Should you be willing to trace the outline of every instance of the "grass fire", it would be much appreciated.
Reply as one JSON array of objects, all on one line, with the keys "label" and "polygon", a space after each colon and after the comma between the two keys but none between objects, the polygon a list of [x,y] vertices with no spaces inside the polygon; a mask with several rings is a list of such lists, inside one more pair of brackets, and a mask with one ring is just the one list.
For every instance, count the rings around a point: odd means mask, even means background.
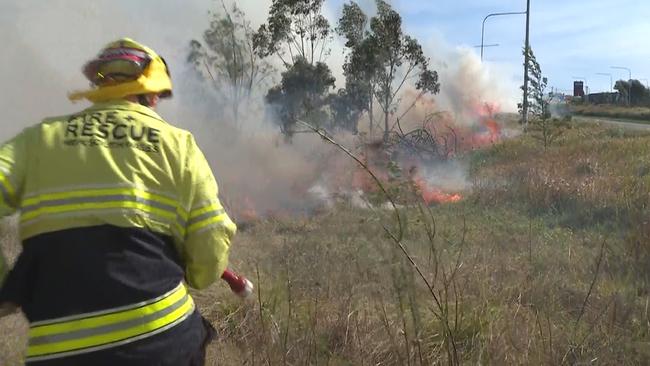
[{"label": "grass fire", "polygon": [[[488,22],[490,37],[503,36],[499,50],[475,50],[454,22],[455,38],[443,38],[450,23],[441,20],[454,12],[476,13],[476,24],[494,10],[472,5],[430,5],[424,1],[245,0],[212,2],[205,0],[153,4],[51,0],[51,4],[0,4],[0,15],[16,21],[0,21],[0,36],[9,52],[0,62],[0,80],[7,80],[0,102],[8,120],[25,122],[0,129],[3,141],[47,116],[79,112],[62,97],[84,83],[81,66],[112,36],[140,37],[164,56],[173,82],[173,98],[161,100],[156,112],[171,125],[191,132],[217,179],[219,202],[238,227],[231,243],[227,268],[209,288],[188,290],[197,310],[217,332],[206,348],[206,365],[650,365],[650,129],[642,112],[650,106],[650,92],[637,80],[616,82],[613,92],[569,96],[552,83],[567,82],[559,69],[575,64],[572,59],[552,60],[547,42],[533,29],[533,45],[539,44],[539,63],[531,45]],[[21,365],[27,361],[34,327],[20,311],[4,317],[0,300],[0,365]],[[157,153],[166,152],[164,132],[118,124],[105,132],[106,116],[80,115],[68,121],[70,138],[106,134],[156,145]],[[21,211],[0,221],[0,275],[25,252],[21,240]],[[205,207],[186,219],[189,229],[209,213]],[[133,175],[153,164],[147,159],[131,166]],[[130,59],[153,61],[123,50]],[[129,204],[136,206],[150,201],[139,197]],[[124,276],[144,269],[124,267]],[[0,148],[0,180],[5,169]],[[137,98],[141,110],[152,109]],[[50,210],[45,200],[37,209]],[[547,13],[556,11],[540,2]],[[520,64],[526,64],[524,82]]]}]

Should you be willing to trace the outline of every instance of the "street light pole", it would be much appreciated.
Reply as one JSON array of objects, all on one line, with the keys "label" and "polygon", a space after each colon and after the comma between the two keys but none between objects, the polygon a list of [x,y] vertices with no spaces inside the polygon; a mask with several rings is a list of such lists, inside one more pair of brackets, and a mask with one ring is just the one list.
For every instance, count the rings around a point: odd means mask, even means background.
[{"label": "street light pole", "polygon": [[491,17],[510,15],[517,15],[526,14],[526,28],[524,60],[524,82],[523,91],[522,122],[526,128],[528,125],[528,78],[529,50],[530,46],[529,37],[530,13],[530,0],[527,0],[526,12],[513,12],[493,13],[486,15],[482,22],[481,41],[481,61],[483,61],[484,47],[484,32],[486,20]]},{"label": "street light pole", "polygon": [[631,104],[631,71],[630,69],[626,67],[616,66],[612,66],[609,68],[615,69],[619,69],[628,71],[629,76],[628,83],[628,90],[627,103],[629,107]]},{"label": "street light pole", "polygon": [[483,20],[482,25],[481,44],[480,49],[481,47],[481,61],[483,61],[483,50],[485,46],[484,45],[484,35],[485,23],[488,18],[498,16],[513,15],[526,14],[526,12],[505,12],[501,13],[492,13],[487,15]]},{"label": "street light pole", "polygon": [[530,47],[529,36],[530,14],[530,0],[527,0],[526,17],[526,33],[525,38],[524,77],[523,103],[522,110],[523,115],[522,118],[522,122],[526,130],[528,126],[528,83],[529,75],[528,75]]},{"label": "street light pole", "polygon": [[609,76],[610,80],[610,93],[613,92],[613,78],[611,73],[596,73],[597,75],[608,76]]},{"label": "street light pole", "polygon": [[497,47],[501,45],[497,43],[493,44],[479,45],[474,46],[474,48],[479,48],[483,47],[486,48],[493,47]]}]

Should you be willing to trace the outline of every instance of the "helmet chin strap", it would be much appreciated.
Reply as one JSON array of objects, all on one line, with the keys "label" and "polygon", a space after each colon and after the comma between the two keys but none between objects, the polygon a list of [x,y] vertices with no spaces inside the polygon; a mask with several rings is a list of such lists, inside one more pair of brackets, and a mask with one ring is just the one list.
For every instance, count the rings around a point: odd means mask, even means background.
[{"label": "helmet chin strap", "polygon": [[151,104],[149,100],[145,94],[138,94],[137,97],[139,104],[140,104],[147,107],[151,107]]}]

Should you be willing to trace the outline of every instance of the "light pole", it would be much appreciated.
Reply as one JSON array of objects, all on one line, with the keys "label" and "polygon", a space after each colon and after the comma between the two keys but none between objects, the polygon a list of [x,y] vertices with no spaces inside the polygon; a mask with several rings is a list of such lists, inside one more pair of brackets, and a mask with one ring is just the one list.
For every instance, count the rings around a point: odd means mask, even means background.
[{"label": "light pole", "polygon": [[[496,47],[501,46],[497,43],[493,44],[481,45],[479,45],[474,46],[474,48],[482,48],[480,49],[491,47]],[[483,61],[483,59],[480,60]]]},{"label": "light pole", "polygon": [[492,47],[497,47],[501,45],[497,43],[494,44],[480,45],[473,46],[475,47],[473,48],[481,48],[481,47],[485,48]]},{"label": "light pole", "polygon": [[631,71],[630,69],[626,67],[616,66],[612,66],[609,68],[616,69],[624,70],[628,71],[629,78],[628,81],[628,88],[627,103],[629,107],[631,103]]},{"label": "light pole", "polygon": [[528,73],[529,69],[530,42],[529,40],[530,12],[530,0],[527,0],[526,15],[525,41],[524,64],[524,80],[523,91],[522,122],[526,131],[528,127],[528,113],[529,109],[528,102],[528,85],[529,77]]},{"label": "light pole", "polygon": [[526,12],[504,12],[502,13],[492,13],[487,15],[483,20],[482,24],[481,45],[480,44],[481,52],[481,62],[483,59],[483,48],[487,46],[484,46],[484,35],[485,23],[488,18],[497,16],[514,15],[526,14]]},{"label": "light pole", "polygon": [[526,11],[518,12],[491,13],[484,17],[482,24],[481,39],[481,61],[483,61],[484,37],[485,22],[488,18],[497,16],[516,15],[526,14],[526,19],[524,57],[524,83],[523,88],[522,123],[527,129],[528,125],[528,85],[529,77],[528,72],[529,64],[529,50],[530,46],[529,37],[530,13],[530,0],[527,1]]},{"label": "light pole", "polygon": [[597,75],[608,76],[609,76],[610,80],[610,94],[613,90],[613,78],[611,73],[596,73]]}]

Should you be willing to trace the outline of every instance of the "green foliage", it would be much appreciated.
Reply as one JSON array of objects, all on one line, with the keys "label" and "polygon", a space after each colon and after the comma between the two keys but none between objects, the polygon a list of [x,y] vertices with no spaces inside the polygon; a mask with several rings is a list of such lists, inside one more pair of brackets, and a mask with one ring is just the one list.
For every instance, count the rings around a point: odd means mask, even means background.
[{"label": "green foliage", "polygon": [[[338,97],[334,98],[335,103],[333,107],[335,120],[341,119],[347,124],[354,124],[353,131],[357,130],[356,125],[361,114],[372,111],[372,98],[374,87],[374,77],[379,67],[378,59],[376,55],[376,44],[368,38],[368,18],[358,4],[351,2],[344,5],[342,15],[338,22],[337,32],[346,39],[345,46],[350,49],[343,67],[346,83],[345,89],[339,90]],[[370,116],[372,121],[372,112]]]},{"label": "green foliage", "polygon": [[621,101],[626,102],[629,100],[630,105],[635,106],[650,106],[650,90],[643,85],[639,80],[634,79],[628,81],[622,80],[618,80],[615,84],[614,89],[618,91],[621,97]]},{"label": "green foliage", "polygon": [[346,38],[346,46],[350,49],[343,67],[346,83],[343,93],[347,96],[343,101],[354,114],[359,115],[364,112],[369,112],[371,130],[374,122],[372,113],[373,103],[373,98],[376,82],[375,78],[381,65],[380,60],[377,56],[377,45],[367,32],[368,22],[367,17],[356,3],[344,4],[343,15],[339,21],[338,33]]},{"label": "green foliage", "polygon": [[[543,75],[539,64],[533,52],[532,48],[524,49],[524,55],[528,57],[529,66],[528,69],[529,74],[528,93],[528,110],[529,124],[526,131],[531,133],[532,136],[541,142],[545,150],[555,141],[557,137],[561,136],[570,125],[570,118],[551,118],[550,105],[550,97],[545,94],[548,81]],[[523,103],[518,103],[519,114],[523,115]],[[521,90],[525,89],[522,85]]]},{"label": "green foliage", "polygon": [[[266,101],[272,105],[276,121],[279,125],[283,134],[290,139],[296,131],[295,125],[297,120],[301,119],[320,127],[332,126],[329,116],[334,115],[342,119],[342,126],[347,126],[356,115],[349,112],[346,103],[348,99],[347,94],[329,95],[329,91],[334,85],[335,80],[328,66],[323,61],[330,51],[328,44],[331,40],[332,30],[328,21],[322,14],[323,0],[273,0],[267,22],[261,25],[253,37],[254,48],[260,57],[275,55],[282,61],[286,68],[282,75],[281,83],[270,89],[266,96]],[[332,113],[327,107],[332,104]]]},{"label": "green foliage", "polygon": [[191,63],[202,77],[211,79],[220,99],[224,100],[230,105],[234,120],[238,123],[240,106],[249,101],[254,89],[262,85],[272,71],[272,67],[256,55],[253,45],[253,32],[244,14],[234,2],[229,10],[222,1],[222,11],[209,13],[211,17],[210,25],[203,35],[203,42],[196,40],[190,40],[190,51],[186,61]]},{"label": "green foliage", "polygon": [[[529,76],[528,91],[528,109],[529,117],[538,118],[550,118],[550,112],[548,108],[549,100],[545,98],[545,91],[548,81],[546,77],[543,77],[540,65],[537,61],[532,49],[533,48],[523,49],[524,56],[528,58],[528,72]],[[518,104],[519,114],[523,115],[523,102]],[[522,92],[525,86],[521,86]]]},{"label": "green foliage", "polygon": [[[253,37],[254,45],[259,56],[264,57],[276,54],[288,68],[299,59],[307,60],[311,64],[322,61],[329,52],[328,43],[331,37],[331,28],[329,22],[322,14],[322,8],[324,0],[273,0],[267,22],[260,27]],[[288,51],[289,58],[285,57]]]},{"label": "green foliage", "polygon": [[266,101],[273,106],[273,111],[283,133],[290,139],[296,131],[295,126],[298,119],[304,120],[321,127],[327,122],[328,116],[324,108],[328,101],[328,91],[334,87],[335,78],[331,75],[331,71],[325,63],[319,62],[314,65],[302,58],[298,58],[294,64],[282,73],[282,79],[280,84],[270,89],[266,96]]},{"label": "green foliage", "polygon": [[339,20],[338,26],[336,30],[339,35],[343,36],[346,40],[345,46],[349,48],[353,48],[359,45],[364,39],[368,24],[368,17],[357,3],[353,2],[344,4],[341,18]]},{"label": "green foliage", "polygon": [[377,15],[371,18],[368,26],[367,17],[356,3],[352,2],[345,5],[337,30],[346,40],[346,46],[349,50],[344,67],[344,73],[346,77],[346,88],[353,108],[361,112],[366,111],[370,113],[371,129],[374,123],[372,112],[375,99],[382,111],[384,119],[384,138],[387,138],[389,131],[389,119],[397,110],[401,101],[400,92],[409,79],[416,79],[415,88],[420,92],[407,110],[407,113],[419,98],[426,94],[435,94],[439,92],[438,73],[429,69],[429,59],[425,57],[421,45],[413,38],[403,33],[401,16],[385,1],[377,0]]},{"label": "green foliage", "polygon": [[[275,110],[282,132],[289,137],[296,131],[294,127],[296,119],[304,119],[319,126],[356,132],[361,113],[368,112],[371,120],[371,131],[374,124],[373,111],[374,101],[380,106],[384,116],[384,136],[389,134],[389,119],[395,114],[401,101],[401,90],[411,80],[415,79],[414,86],[420,93],[413,99],[407,113],[423,95],[439,93],[438,73],[429,69],[429,59],[425,57],[420,44],[413,38],[403,33],[401,25],[401,16],[382,0],[377,0],[378,14],[369,20],[359,5],[353,2],[344,5],[336,32],[346,39],[346,46],[349,50],[343,67],[346,80],[345,88],[329,95],[324,95],[333,83],[329,83],[331,74],[322,60],[329,52],[328,43],[331,37],[330,25],[322,14],[323,0],[274,0],[266,23],[261,26],[253,37],[253,45],[258,57],[277,55],[287,68],[281,84],[269,90],[266,100],[275,105]],[[314,66],[313,71],[305,67],[305,63]],[[302,83],[293,83],[298,79]],[[308,80],[309,76],[317,79]]]},{"label": "green foliage", "polygon": [[377,0],[378,14],[370,20],[371,33],[370,37],[376,44],[379,67],[375,78],[377,87],[373,92],[384,115],[384,139],[387,139],[389,131],[389,116],[397,110],[399,99],[399,92],[406,82],[415,72],[418,82],[416,86],[420,93],[416,99],[428,93],[435,94],[439,92],[439,85],[437,72],[428,70],[429,59],[425,57],[420,44],[413,38],[403,33],[401,16],[387,3],[382,0]]},{"label": "green foliage", "polygon": [[339,89],[336,94],[332,94],[328,97],[332,120],[334,129],[338,129],[348,131],[357,134],[358,132],[358,121],[362,111],[357,107],[359,102],[355,100],[359,95],[347,89]]}]

